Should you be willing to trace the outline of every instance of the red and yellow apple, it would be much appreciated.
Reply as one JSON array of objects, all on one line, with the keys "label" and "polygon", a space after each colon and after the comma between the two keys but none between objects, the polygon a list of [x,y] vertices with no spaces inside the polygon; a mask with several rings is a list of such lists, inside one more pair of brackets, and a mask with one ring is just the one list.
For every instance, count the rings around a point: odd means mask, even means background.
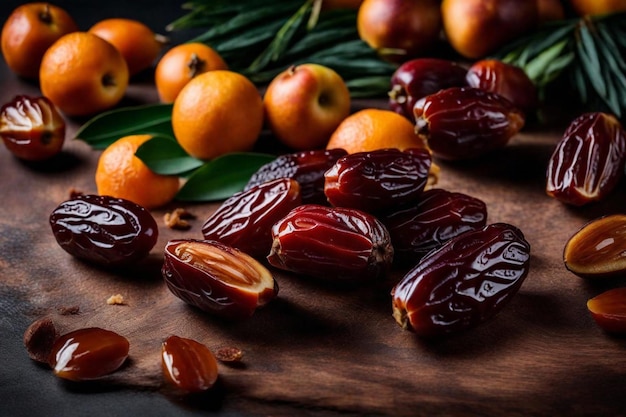
[{"label": "red and yellow apple", "polygon": [[294,150],[308,150],[324,147],[331,135],[339,124],[349,115],[351,107],[351,99],[349,90],[343,78],[333,69],[322,65],[311,63],[307,63],[296,66],[292,66],[279,74],[270,82],[264,94],[264,104],[267,123],[269,128],[278,140]]}]

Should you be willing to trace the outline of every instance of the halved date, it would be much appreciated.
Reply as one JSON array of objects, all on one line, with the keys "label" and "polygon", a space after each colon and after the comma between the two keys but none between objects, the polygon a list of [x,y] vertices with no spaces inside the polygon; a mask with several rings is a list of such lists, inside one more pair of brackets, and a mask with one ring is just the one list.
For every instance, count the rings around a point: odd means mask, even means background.
[{"label": "halved date", "polygon": [[416,201],[426,186],[432,161],[430,152],[426,149],[408,149],[404,151],[397,149],[381,149],[376,151],[354,153],[340,158],[325,174],[325,181],[324,192],[329,203],[334,206],[354,208],[371,213],[379,212]]},{"label": "halved date", "polygon": [[382,223],[372,215],[355,209],[332,207],[311,204],[301,206],[293,210],[284,218],[275,224],[272,230],[274,242],[270,253],[267,258],[271,265],[286,270],[326,280],[350,280],[363,281],[382,276],[387,270],[393,260],[393,250],[388,232]]},{"label": "halved date", "polygon": [[626,287],[612,289],[604,292],[588,300],[587,307],[597,325],[604,330],[610,333],[621,334],[626,334]]},{"label": "halved date", "polygon": [[281,219],[291,210],[301,204],[300,187],[297,181],[285,177],[260,184],[235,194],[223,202],[219,208],[206,220],[202,228],[203,237],[208,240],[216,240],[245,252],[255,258],[265,258],[270,251],[272,244],[271,229],[274,223]]},{"label": "halved date", "polygon": [[605,113],[595,112],[581,115],[570,124],[553,152],[548,165],[546,190],[547,194],[564,203],[576,206],[581,206],[588,203],[601,200],[613,190],[623,175],[624,165],[626,161],[626,134],[619,121],[613,116]]},{"label": "halved date", "polygon": [[402,327],[414,331],[418,336],[431,337],[440,336],[465,330],[476,326],[495,316],[510,300],[518,291],[529,271],[530,255],[530,246],[519,229],[505,223],[495,223],[478,230],[464,233],[450,240],[439,249],[432,252],[421,260],[392,290],[392,304],[394,318]]},{"label": "halved date", "polygon": [[205,345],[194,340],[172,335],[167,338],[162,344],[161,355],[161,361],[164,378],[175,387],[185,393],[196,393],[206,391],[213,387],[218,378],[218,371],[217,360],[209,348]]},{"label": "halved date", "polygon": [[237,249],[216,241],[185,239],[170,240],[165,247],[162,274],[169,290],[180,299],[204,311],[227,318],[236,319],[246,318],[252,315],[257,308],[266,304],[278,294],[278,287],[270,271],[252,257]]}]

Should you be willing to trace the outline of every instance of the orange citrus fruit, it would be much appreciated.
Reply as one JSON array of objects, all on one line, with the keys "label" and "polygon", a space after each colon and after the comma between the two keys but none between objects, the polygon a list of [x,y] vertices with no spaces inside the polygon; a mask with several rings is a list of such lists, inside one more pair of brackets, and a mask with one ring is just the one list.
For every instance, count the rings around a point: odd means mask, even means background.
[{"label": "orange citrus fruit", "polygon": [[180,91],[191,79],[205,72],[213,70],[225,70],[229,68],[220,55],[212,48],[202,43],[193,42],[178,45],[172,48],[164,54],[157,64],[155,72],[155,82],[158,94],[161,102],[168,103],[173,102]]},{"label": "orange citrus fruit", "polygon": [[46,3],[29,3],[17,7],[11,14],[3,26],[1,36],[1,50],[8,67],[17,74],[26,78],[37,78],[39,74],[39,69],[42,58],[47,49],[57,40],[64,35],[78,30],[76,23],[70,15],[62,8]]},{"label": "orange citrus fruit", "polygon": [[89,32],[94,34],[106,40],[115,46],[120,52],[126,61],[130,75],[134,75],[145,69],[149,68],[159,55],[163,46],[167,40],[165,37],[155,34],[148,26],[141,22],[134,19],[112,18],[103,20],[98,22],[89,29]]},{"label": "orange citrus fruit", "polygon": [[54,43],[46,52],[42,60],[40,71],[40,85],[43,95],[47,97],[61,110],[68,115],[77,116],[90,115],[110,108],[117,104],[125,94],[129,79],[127,64],[121,54],[112,44],[93,34],[86,32],[75,32],[63,36]]},{"label": "orange citrus fruit", "polygon": [[367,108],[356,112],[347,117],[337,128],[326,145],[326,149],[343,148],[349,153],[362,152],[386,148],[397,148],[401,150],[412,148],[427,148],[425,141],[416,134],[414,125],[407,118],[390,110]]},{"label": "orange citrus fruit", "polygon": [[216,70],[204,73],[194,78],[183,88],[174,102],[171,121],[175,137],[183,149],[190,155],[199,159],[211,159],[229,152],[248,151],[253,147],[261,132],[264,121],[264,111],[261,95],[254,84],[246,77],[238,73],[226,70]]},{"label": "orange citrus fruit", "polygon": [[164,205],[173,200],[179,188],[179,178],[175,176],[168,176],[157,174],[150,170],[135,154],[140,145],[150,139],[151,135],[131,135],[119,139],[107,147],[100,155],[96,169],[95,178],[98,194],[128,199],[148,209],[156,208]]}]

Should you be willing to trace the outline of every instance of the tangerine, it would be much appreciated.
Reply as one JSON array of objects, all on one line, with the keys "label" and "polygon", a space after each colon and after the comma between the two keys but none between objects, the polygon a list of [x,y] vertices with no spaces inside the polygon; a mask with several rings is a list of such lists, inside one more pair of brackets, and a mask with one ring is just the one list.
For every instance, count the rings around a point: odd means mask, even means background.
[{"label": "tangerine", "polygon": [[135,154],[140,145],[150,139],[151,135],[133,135],[123,137],[114,142],[103,151],[99,158],[95,174],[95,178],[98,194],[127,199],[148,209],[160,207],[173,200],[179,188],[179,178],[175,176],[160,175],[150,170]]},{"label": "tangerine", "polygon": [[158,94],[161,102],[168,103],[173,102],[183,87],[193,78],[205,72],[213,70],[227,70],[228,66],[219,54],[212,48],[205,44],[197,42],[191,42],[178,45],[172,48],[164,54],[157,64],[155,72],[155,81]]},{"label": "tangerine", "polygon": [[238,73],[227,70],[216,70],[203,73],[194,78],[182,89],[174,102],[171,121],[175,137],[183,149],[190,155],[198,159],[207,160],[231,152],[248,151],[253,147],[261,132],[264,121],[264,111],[261,95],[254,84],[246,77]]},{"label": "tangerine", "polygon": [[120,52],[110,43],[95,35],[87,32],[75,32],[63,36],[54,43],[46,52],[42,60],[40,71],[40,85],[43,95],[47,97],[61,110],[68,115],[77,116],[90,115],[111,108],[121,100],[125,93],[129,79],[128,67]]},{"label": "tangerine", "polygon": [[0,39],[2,53],[8,67],[14,72],[20,76],[33,79],[38,77],[40,65],[44,54],[49,47],[63,35],[77,31],[78,27],[72,17],[62,8],[46,3],[29,3],[17,7],[11,14],[3,26]]},{"label": "tangerine", "polygon": [[156,34],[145,24],[137,20],[120,18],[112,18],[103,20],[98,22],[89,29],[89,32],[94,34],[114,45],[120,52],[124,58],[128,66],[129,74],[132,76],[150,67],[160,53],[167,40],[164,36]]}]

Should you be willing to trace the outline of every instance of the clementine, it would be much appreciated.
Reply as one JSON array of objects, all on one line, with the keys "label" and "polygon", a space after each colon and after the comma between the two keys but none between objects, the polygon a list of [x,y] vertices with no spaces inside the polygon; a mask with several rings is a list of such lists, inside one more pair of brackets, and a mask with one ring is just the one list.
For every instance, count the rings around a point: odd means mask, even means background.
[{"label": "clementine", "polygon": [[107,147],[99,157],[95,175],[98,194],[128,199],[148,209],[160,207],[173,200],[179,188],[179,178],[175,176],[168,176],[157,174],[150,170],[135,154],[140,145],[150,139],[151,135],[131,135],[119,139]]},{"label": "clementine", "polygon": [[227,70],[228,66],[219,54],[212,48],[205,44],[197,42],[191,42],[178,45],[172,48],[164,54],[157,64],[155,72],[155,81],[158,94],[161,102],[168,103],[173,102],[180,91],[191,79],[202,73],[213,70]]},{"label": "clementine", "polygon": [[261,95],[254,84],[246,77],[238,73],[226,70],[217,70],[204,73],[194,78],[182,89],[174,102],[171,121],[175,137],[183,149],[190,155],[196,158],[206,160],[231,152],[250,150],[256,142],[263,127],[264,113]]},{"label": "clementine", "polygon": [[128,67],[120,52],[110,43],[95,35],[87,32],[75,32],[63,36],[52,45],[46,52],[42,60],[40,71],[40,85],[43,95],[47,97],[61,110],[68,115],[77,116],[90,115],[111,108],[121,100],[125,93],[129,79]]},{"label": "clementine", "polygon": [[3,26],[0,38],[1,50],[8,67],[17,74],[26,78],[38,78],[42,58],[47,49],[57,40],[64,35],[78,30],[76,23],[70,15],[62,8],[46,3],[29,3],[17,7],[11,14]]}]

